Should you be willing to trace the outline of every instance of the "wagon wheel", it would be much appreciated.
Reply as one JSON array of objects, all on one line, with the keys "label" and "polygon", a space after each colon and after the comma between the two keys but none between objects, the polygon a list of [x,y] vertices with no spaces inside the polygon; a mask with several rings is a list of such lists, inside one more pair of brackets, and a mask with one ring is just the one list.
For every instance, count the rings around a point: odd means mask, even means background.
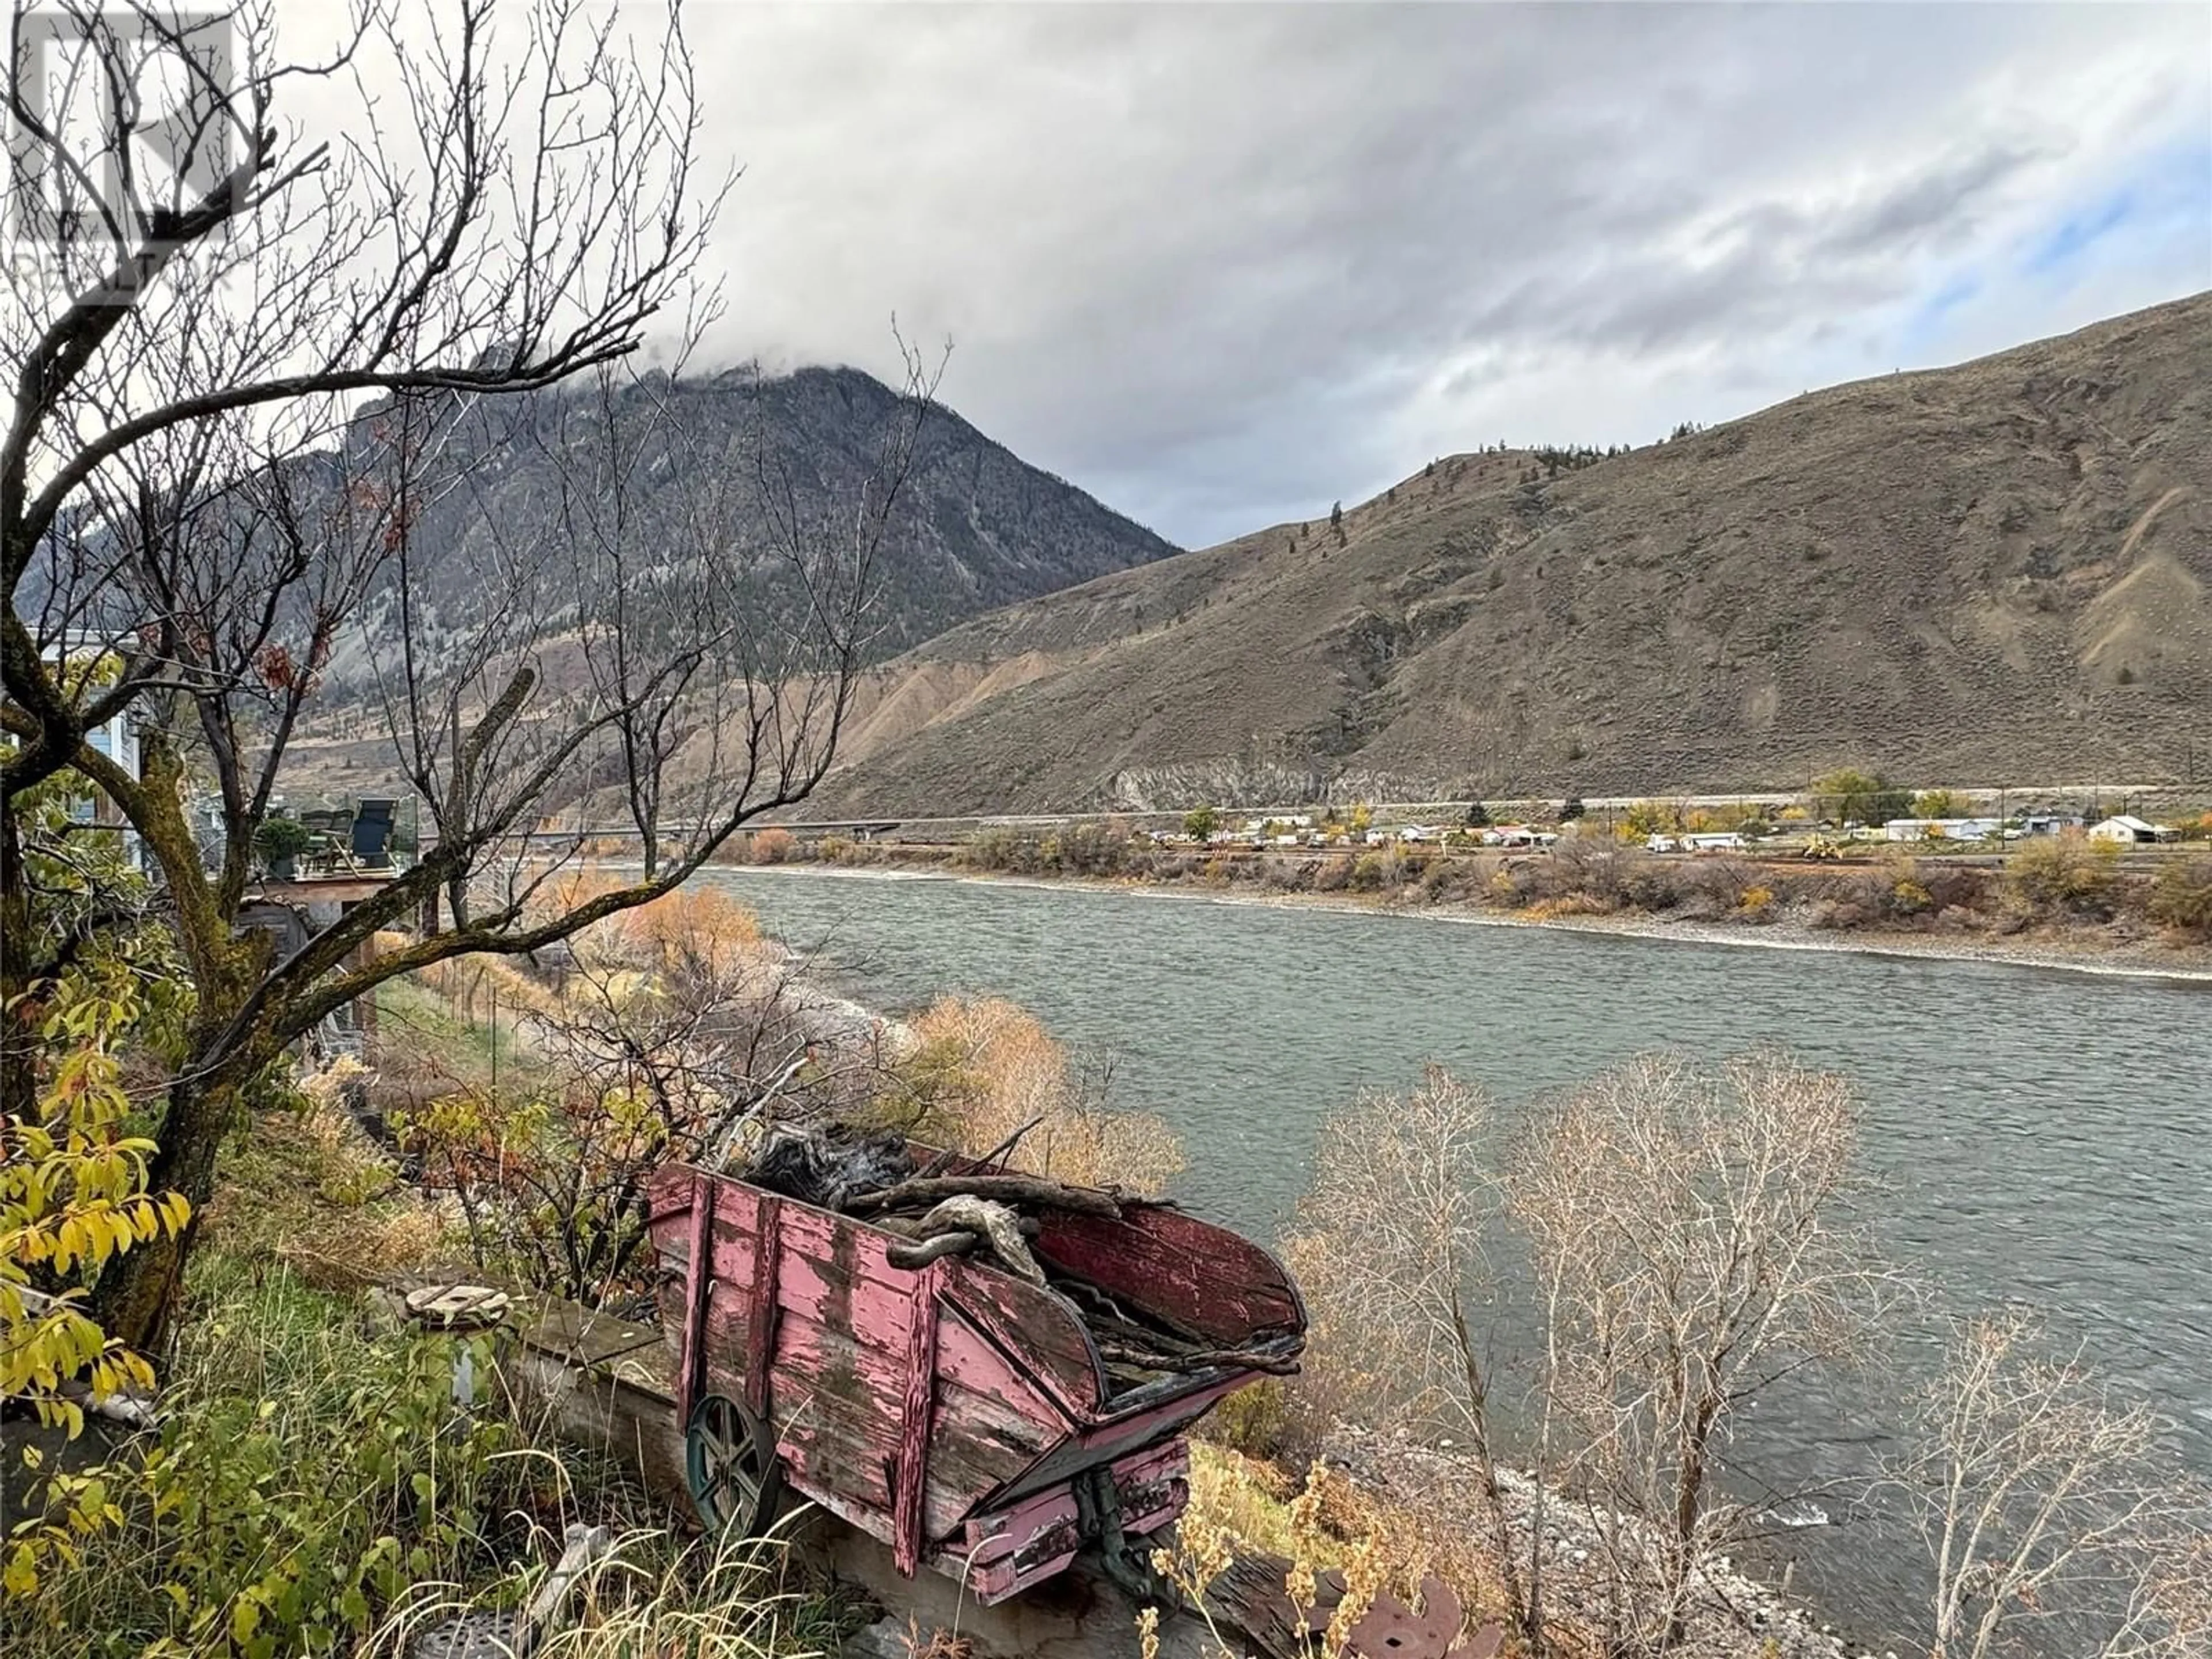
[{"label": "wagon wheel", "polygon": [[709,1392],[700,1400],[687,1426],[685,1442],[686,1479],[690,1495],[709,1534],[754,1537],[764,1534],[775,1518],[784,1493],[781,1467],[764,1425],[755,1422],[741,1406],[722,1395]]}]

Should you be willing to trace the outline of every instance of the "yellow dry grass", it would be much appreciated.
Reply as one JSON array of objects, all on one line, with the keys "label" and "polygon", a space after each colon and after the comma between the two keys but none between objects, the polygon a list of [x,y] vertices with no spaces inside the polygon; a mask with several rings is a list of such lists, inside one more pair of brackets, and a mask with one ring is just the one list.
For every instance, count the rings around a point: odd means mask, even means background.
[{"label": "yellow dry grass", "polygon": [[291,1267],[304,1282],[319,1289],[355,1290],[386,1281],[395,1273],[423,1267],[451,1251],[443,1218],[437,1209],[398,1180],[394,1168],[339,1104],[339,1089],[363,1071],[357,1061],[343,1057],[325,1072],[303,1080],[296,1109],[259,1114],[250,1132],[224,1160],[222,1185],[209,1210],[210,1231],[240,1254],[269,1255]]},{"label": "yellow dry grass", "polygon": [[1179,1137],[1158,1115],[1109,1111],[1086,1098],[1064,1049],[1034,1016],[1004,999],[963,1000],[946,996],[916,1018],[910,1026],[914,1048],[900,1073],[905,1087],[887,1103],[895,1113],[910,1102],[917,1134],[943,1136],[971,1154],[985,1153],[1036,1120],[1010,1158],[1010,1165],[1075,1184],[1120,1187],[1134,1194],[1156,1197],[1186,1164]]}]

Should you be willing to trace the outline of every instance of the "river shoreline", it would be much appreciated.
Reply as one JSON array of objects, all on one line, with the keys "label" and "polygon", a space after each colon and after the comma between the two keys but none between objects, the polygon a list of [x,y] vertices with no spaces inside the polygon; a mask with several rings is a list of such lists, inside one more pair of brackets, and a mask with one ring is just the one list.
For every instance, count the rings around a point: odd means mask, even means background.
[{"label": "river shoreline", "polygon": [[[1895,1651],[1842,1632],[1818,1602],[1793,1593],[1786,1574],[1778,1581],[1722,1554],[1702,1565],[1695,1575],[1681,1659],[1898,1659]],[[1546,1560],[1549,1615],[1586,1636],[1602,1628],[1607,1612],[1603,1512],[1532,1471],[1504,1467],[1498,1470],[1516,1561],[1540,1549]],[[1401,1504],[1415,1498],[1438,1514],[1449,1514],[1468,1539],[1485,1535],[1468,1502],[1478,1487],[1476,1466],[1465,1453],[1405,1434],[1376,1435],[1340,1422],[1328,1435],[1318,1456],[1372,1496]],[[902,1041],[910,1030],[902,1018],[882,1012],[809,976],[807,964],[781,942],[769,941],[778,962],[792,976],[795,1011],[819,1041],[866,1045],[889,1036]],[[827,873],[927,880],[934,873],[781,867],[783,874]],[[1264,1455],[1252,1460],[1272,1468],[1285,1486],[1295,1486],[1302,1473],[1295,1462]],[[1614,1516],[1609,1524],[1650,1532],[1652,1523]],[[999,879],[999,884],[1042,887],[1071,884]],[[1091,882],[1093,890],[1114,890],[1110,884]],[[977,879],[945,872],[937,878]]]},{"label": "river shoreline", "polygon": [[804,861],[775,865],[708,866],[723,873],[904,881],[946,881],[988,885],[1073,890],[1195,902],[1311,910],[1471,926],[1523,928],[1705,945],[1905,958],[2082,974],[2094,976],[2212,984],[2212,948],[2101,939],[2087,928],[2029,937],[1969,939],[1905,932],[1817,929],[1790,920],[1734,924],[1638,914],[1537,915],[1451,902],[1415,904],[1336,894],[1252,893],[1129,878],[1033,874],[1012,875],[925,865],[850,866]]},{"label": "river shoreline", "polygon": [[[2160,951],[2148,965],[2107,949],[2067,960],[2032,933],[2002,941],[1946,923],[1924,939],[1732,919],[1655,925],[1645,916],[1526,917],[1349,893],[1288,896],[1258,881],[1129,880],[872,861],[752,866],[770,874],[876,877],[855,883],[715,880],[859,1000],[881,1008],[922,1008],[941,995],[1012,999],[1113,1082],[1117,1103],[1161,1114],[1184,1138],[1193,1166],[1178,1195],[1253,1238],[1274,1237],[1310,1180],[1310,1148],[1327,1117],[1365,1090],[1401,1091],[1431,1061],[1494,1096],[1502,1146],[1528,1109],[1636,1054],[1670,1049],[1708,1063],[1770,1042],[1850,1079],[1864,1110],[1866,1223],[1883,1255],[1940,1287],[1940,1298],[1907,1317],[1882,1364],[1833,1376],[1744,1419],[1739,1456],[1757,1479],[1746,1492],[1856,1493],[1898,1451],[1892,1441],[1942,1342],[1944,1310],[2048,1309],[2053,1333],[2172,1419],[2184,1467],[2212,1469],[2212,1407],[2202,1353],[2201,1199],[2208,1156],[2183,1078],[2196,1066],[2204,989],[2185,953]],[[1918,1556],[1890,1514],[1851,1510],[1827,1524],[1795,1518],[1741,1565],[1836,1623],[1858,1654],[1891,1645],[1927,1606]],[[1757,946],[1769,954],[1616,948],[1559,939],[1558,932]],[[1526,1323],[1504,1294],[1485,1314],[1500,1355],[1533,1353]],[[1946,958],[2046,970],[2007,976],[1934,964]],[[1085,894],[1238,906],[1086,902]],[[2052,968],[2100,970],[2094,982],[2060,978]],[[1826,962],[1773,953],[1792,946],[1829,953]],[[1422,933],[1398,924],[1425,919],[1459,924]],[[1555,930],[1475,934],[1471,927]]]}]

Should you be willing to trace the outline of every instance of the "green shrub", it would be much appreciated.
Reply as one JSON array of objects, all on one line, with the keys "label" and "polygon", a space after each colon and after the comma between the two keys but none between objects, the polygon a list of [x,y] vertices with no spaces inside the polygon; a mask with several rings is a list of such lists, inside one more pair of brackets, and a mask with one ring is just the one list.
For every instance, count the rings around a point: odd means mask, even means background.
[{"label": "green shrub", "polygon": [[34,1595],[0,1602],[0,1651],[49,1651],[52,1633],[68,1631],[88,1656],[165,1652],[262,1658],[347,1650],[417,1581],[432,1577],[459,1584],[496,1575],[493,1529],[519,1494],[526,1461],[499,1458],[517,1439],[511,1419],[488,1402],[471,1413],[454,1402],[456,1363],[465,1355],[486,1395],[495,1375],[489,1338],[365,1333],[350,1303],[306,1290],[281,1269],[252,1279],[228,1257],[206,1255],[165,1394],[159,1438],[134,1462],[119,1458],[96,1474],[117,1510],[115,1529],[84,1540],[75,1566],[46,1575]]},{"label": "green shrub", "polygon": [[259,827],[255,835],[255,846],[265,860],[278,861],[293,859],[316,844],[316,836],[302,822],[283,815],[270,815]]},{"label": "green shrub", "polygon": [[2033,838],[2020,844],[2008,860],[2004,878],[2008,893],[2022,906],[2038,914],[2058,913],[2088,917],[2109,915],[2118,882],[2118,845],[2076,835]]},{"label": "green shrub", "polygon": [[2152,919],[2162,925],[2201,937],[2212,938],[2212,852],[2198,852],[2169,865],[2160,873],[2152,890],[2147,909]]}]

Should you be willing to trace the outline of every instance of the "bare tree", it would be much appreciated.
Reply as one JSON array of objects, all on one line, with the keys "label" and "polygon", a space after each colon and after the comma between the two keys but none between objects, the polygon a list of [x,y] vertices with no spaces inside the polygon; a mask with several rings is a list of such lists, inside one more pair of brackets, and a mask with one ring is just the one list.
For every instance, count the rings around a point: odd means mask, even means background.
[{"label": "bare tree", "polygon": [[1641,1059],[1577,1089],[1541,1115],[1511,1175],[1510,1206],[1530,1237],[1546,1341],[1542,1403],[1564,1429],[1560,1464],[1587,1498],[1607,1569],[1610,1651],[1663,1656],[1682,1643],[1706,1565],[1744,1534],[1745,1511],[1722,1492],[1717,1475],[1741,1407],[1811,1362],[1850,1358],[1865,1335],[1885,1282],[1841,1213],[1850,1182],[1856,1115],[1845,1083],[1774,1054],[1754,1054],[1710,1073],[1669,1055]]},{"label": "bare tree", "polygon": [[1534,1653],[1546,1651],[1540,1557],[1522,1574],[1494,1453],[1489,1366],[1474,1335],[1470,1301],[1490,1276],[1484,1237],[1499,1207],[1499,1185],[1482,1152],[1492,1107],[1480,1090],[1431,1065],[1418,1088],[1405,1095],[1368,1094],[1322,1126],[1313,1180],[1285,1248],[1308,1302],[1313,1332],[1306,1359],[1307,1385],[1318,1388],[1322,1410],[1355,1418],[1365,1427],[1407,1426],[1463,1437],[1475,1461],[1499,1570],[1517,1626]]},{"label": "bare tree", "polygon": [[[481,1265],[514,1271],[523,1281],[596,1306],[645,1291],[633,1268],[646,1233],[647,1182],[669,1160],[717,1162],[757,1149],[769,1125],[852,1111],[872,1093],[883,1063],[874,1028],[825,1015],[805,992],[805,961],[761,939],[749,915],[711,888],[676,894],[597,923],[574,937],[573,957],[550,983],[525,984],[514,1034],[527,1059],[502,1085],[447,1079],[425,1106],[407,1114],[402,1141],[422,1163],[426,1184],[456,1196]],[[581,894],[555,894],[552,902],[572,908]]]},{"label": "bare tree", "polygon": [[[604,373],[603,398],[651,325],[687,340],[715,313],[717,294],[693,275],[725,183],[698,177],[694,74],[678,22],[635,40],[634,13],[564,0],[415,7],[409,0],[362,0],[322,56],[284,55],[273,7],[223,17],[161,3],[15,5],[9,105],[36,165],[15,169],[5,207],[46,233],[41,256],[4,267],[15,401],[0,440],[0,574],[11,601],[0,630],[1,803],[67,769],[111,797],[144,844],[196,993],[183,1063],[167,1086],[153,1184],[204,1201],[222,1133],[285,1046],[391,975],[474,951],[528,951],[673,888],[743,822],[805,796],[830,765],[868,629],[873,568],[930,386],[916,362],[877,477],[837,520],[787,513],[769,538],[810,596],[797,615],[750,611],[761,587],[702,497],[680,542],[610,515],[629,457],[680,462],[681,442],[642,375],[635,421],[608,426],[570,501],[604,534],[489,525],[434,582],[424,515],[465,505],[492,441],[492,400]],[[332,661],[349,647],[368,658],[400,769],[430,821],[419,862],[279,960],[270,935],[241,927],[253,843],[296,732],[331,696]],[[644,878],[550,913],[540,900],[574,849],[529,842],[546,809],[609,787],[627,802],[653,854]],[[137,1248],[100,1279],[97,1305],[110,1332],[143,1347],[161,1332],[191,1232]],[[158,178],[133,165],[136,100],[150,59],[169,70],[171,166]],[[116,116],[109,141],[52,118],[52,39]],[[27,1109],[37,1040],[11,1019],[0,1075],[9,1113]],[[212,782],[225,852],[204,869],[184,800],[195,779]],[[35,945],[10,910],[0,988],[11,1010],[37,971]],[[131,776],[88,739],[126,711],[142,729],[142,772]],[[380,957],[370,942],[441,898],[444,919]],[[319,143],[279,117],[308,107],[342,139]],[[0,890],[12,891],[17,836],[0,822]]]},{"label": "bare tree", "polygon": [[2033,1651],[2039,1635],[2082,1659],[2180,1659],[2212,1651],[2212,1507],[2158,1455],[2163,1424],[2146,1405],[2118,1401],[2075,1358],[2053,1358],[2033,1321],[2013,1315],[1961,1323],[1954,1332],[1943,1370],[1927,1392],[1916,1451],[1895,1476],[1917,1511],[1933,1568],[1929,1659],[1993,1659]]}]

